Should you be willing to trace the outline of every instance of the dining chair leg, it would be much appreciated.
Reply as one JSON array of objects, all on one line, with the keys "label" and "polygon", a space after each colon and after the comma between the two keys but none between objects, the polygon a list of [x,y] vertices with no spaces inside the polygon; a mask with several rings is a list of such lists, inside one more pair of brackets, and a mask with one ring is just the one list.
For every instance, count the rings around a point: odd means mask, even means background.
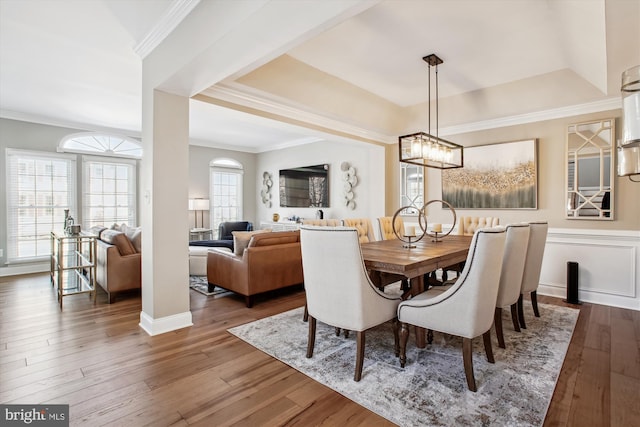
[{"label": "dining chair leg", "polygon": [[522,293],[519,297],[517,304],[518,308],[518,315],[520,326],[521,328],[526,329],[527,329],[524,317],[523,302],[523,297]]},{"label": "dining chair leg", "polygon": [[305,304],[303,317],[303,321],[306,322],[308,321],[308,308],[306,302]]},{"label": "dining chair leg", "polygon": [[491,329],[488,329],[483,335],[483,341],[486,355],[489,363],[495,363],[495,360],[493,355],[491,337]]},{"label": "dining chair leg", "polygon": [[393,331],[394,337],[394,344],[395,356],[398,357],[400,353],[399,336],[399,323],[397,317],[393,319],[392,324]]},{"label": "dining chair leg", "polygon": [[341,329],[337,327],[335,327],[335,335],[338,336],[340,335]]},{"label": "dining chair leg", "polygon": [[537,290],[536,292],[535,290],[530,293],[532,305],[535,317],[540,317],[537,301]]},{"label": "dining chair leg", "polygon": [[515,303],[511,305],[511,314],[512,322],[514,327],[514,331],[521,332],[520,326],[518,318],[517,307],[517,303]]},{"label": "dining chair leg", "polygon": [[494,322],[498,343],[500,348],[506,348],[504,340],[502,324],[502,308],[496,306],[494,314]]},{"label": "dining chair leg", "polygon": [[364,357],[365,337],[365,331],[357,331],[357,355],[355,372],[354,379],[357,382],[361,380],[362,374]]},{"label": "dining chair leg", "polygon": [[409,333],[409,324],[402,322],[400,322],[400,364],[403,369],[405,367],[406,359],[406,349]]},{"label": "dining chair leg", "polygon": [[475,392],[477,391],[474,374],[473,368],[472,353],[472,340],[468,338],[463,338],[463,360],[465,372],[467,383],[469,390]]},{"label": "dining chair leg", "polygon": [[306,358],[311,358],[313,354],[315,341],[316,329],[316,320],[313,316],[309,316],[309,320],[308,325],[309,325],[308,332],[308,342]]}]

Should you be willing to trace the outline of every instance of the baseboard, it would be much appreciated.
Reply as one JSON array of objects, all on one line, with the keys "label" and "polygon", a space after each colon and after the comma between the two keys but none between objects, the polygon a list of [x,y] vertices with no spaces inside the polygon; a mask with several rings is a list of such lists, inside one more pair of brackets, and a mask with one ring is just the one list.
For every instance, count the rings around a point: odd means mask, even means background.
[{"label": "baseboard", "polygon": [[50,262],[39,263],[25,264],[12,266],[2,267],[0,269],[0,277],[20,275],[27,274],[47,272],[51,271],[50,270]]},{"label": "baseboard", "polygon": [[165,333],[184,328],[193,326],[192,319],[192,315],[190,311],[177,314],[156,319],[153,318],[143,311],[140,313],[140,321],[139,326],[151,336],[159,335]]}]

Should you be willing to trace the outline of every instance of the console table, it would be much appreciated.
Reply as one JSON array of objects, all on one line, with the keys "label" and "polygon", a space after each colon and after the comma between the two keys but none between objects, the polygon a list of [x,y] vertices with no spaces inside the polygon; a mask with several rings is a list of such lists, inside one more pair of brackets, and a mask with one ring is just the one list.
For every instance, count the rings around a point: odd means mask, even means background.
[{"label": "console table", "polygon": [[260,222],[260,229],[270,229],[274,232],[279,231],[293,231],[298,230],[301,224],[292,221],[274,222],[269,221]]},{"label": "console table", "polygon": [[93,297],[94,305],[96,301],[96,242],[97,236],[88,234],[69,235],[63,232],[52,231],[50,235],[51,246],[50,269],[50,277],[52,285],[57,287],[57,295],[61,310],[63,306],[63,300],[64,296],[86,293]]}]

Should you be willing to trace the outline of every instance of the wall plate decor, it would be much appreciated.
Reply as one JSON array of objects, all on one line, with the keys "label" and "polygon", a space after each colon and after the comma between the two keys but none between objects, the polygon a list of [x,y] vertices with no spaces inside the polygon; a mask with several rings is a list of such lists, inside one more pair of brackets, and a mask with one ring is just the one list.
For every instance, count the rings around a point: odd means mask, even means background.
[{"label": "wall plate decor", "polygon": [[261,198],[262,202],[267,208],[271,208],[272,205],[271,200],[271,189],[273,184],[272,177],[270,173],[265,171],[263,174],[263,179],[261,193]]},{"label": "wall plate decor", "polygon": [[537,139],[530,139],[521,141],[502,143],[465,148],[464,168],[442,170],[442,199],[450,204],[456,209],[537,209]]},{"label": "wall plate decor", "polygon": [[356,173],[356,169],[347,162],[342,162],[341,164],[342,178],[344,182],[343,189],[344,200],[345,204],[350,210],[354,210],[356,208],[355,195],[353,189],[358,183],[358,179]]}]

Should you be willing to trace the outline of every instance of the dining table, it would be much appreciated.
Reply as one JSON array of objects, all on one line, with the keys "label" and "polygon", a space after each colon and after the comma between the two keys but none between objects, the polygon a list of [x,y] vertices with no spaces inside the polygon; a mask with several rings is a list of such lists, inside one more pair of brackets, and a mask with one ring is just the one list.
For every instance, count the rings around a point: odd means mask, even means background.
[{"label": "dining table", "polygon": [[[414,241],[409,244],[398,239],[393,239],[367,242],[360,244],[364,263],[373,283],[377,286],[382,287],[391,282],[404,278],[408,279],[410,285],[408,292],[412,297],[425,291],[425,276],[441,268],[445,268],[465,261],[472,241],[472,236],[450,235],[436,239],[426,234],[421,240]],[[420,349],[426,346],[424,329],[416,327],[416,344]]]}]

